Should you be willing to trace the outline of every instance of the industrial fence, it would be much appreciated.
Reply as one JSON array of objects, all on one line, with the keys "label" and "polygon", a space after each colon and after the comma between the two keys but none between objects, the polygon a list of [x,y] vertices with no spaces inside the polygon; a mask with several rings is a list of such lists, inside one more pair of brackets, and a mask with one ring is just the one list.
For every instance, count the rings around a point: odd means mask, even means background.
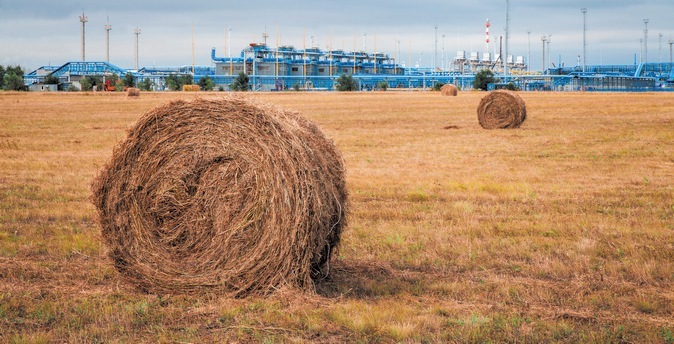
[{"label": "industrial fence", "polygon": [[[655,78],[618,76],[565,76],[553,75],[548,76],[534,75],[525,75],[504,79],[500,79],[495,83],[489,85],[489,89],[494,89],[510,87],[525,91],[571,91],[626,92],[674,91],[674,83],[657,83]],[[435,88],[444,84],[453,84],[463,91],[473,89],[474,75],[429,75],[353,75],[359,90],[364,91],[378,90],[384,87],[388,89],[413,90],[426,90]],[[292,90],[319,91],[333,91],[337,89],[339,76],[249,76],[249,89],[253,91],[277,91]],[[225,75],[208,76],[213,79],[217,87],[227,91],[237,76]],[[204,76],[195,76],[196,83]]]}]

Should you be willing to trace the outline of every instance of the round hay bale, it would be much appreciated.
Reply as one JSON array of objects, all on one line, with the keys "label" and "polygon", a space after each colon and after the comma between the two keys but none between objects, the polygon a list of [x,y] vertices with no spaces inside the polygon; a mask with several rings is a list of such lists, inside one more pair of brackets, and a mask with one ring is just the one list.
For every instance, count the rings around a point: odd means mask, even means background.
[{"label": "round hay bale", "polygon": [[526,118],[526,108],[525,103],[519,95],[511,91],[501,90],[489,92],[481,101],[477,109],[479,124],[486,129],[493,129],[516,128],[520,126]]},{"label": "round hay bale", "polygon": [[146,291],[177,293],[208,291],[243,296],[251,293],[263,294],[282,287],[313,290],[314,280],[327,277],[331,259],[339,245],[341,232],[346,224],[347,196],[342,157],[335,145],[325,137],[316,125],[297,114],[233,97],[217,100],[175,101],[145,113],[130,130],[127,137],[115,147],[112,157],[92,183],[93,201],[97,208],[103,237],[114,265],[124,278]]},{"label": "round hay bale", "polygon": [[444,84],[440,89],[442,95],[445,96],[457,96],[458,94],[458,89],[455,85],[451,84]]},{"label": "round hay bale", "polygon": [[137,98],[140,97],[140,89],[131,87],[127,89],[126,94],[127,97],[133,97]]}]

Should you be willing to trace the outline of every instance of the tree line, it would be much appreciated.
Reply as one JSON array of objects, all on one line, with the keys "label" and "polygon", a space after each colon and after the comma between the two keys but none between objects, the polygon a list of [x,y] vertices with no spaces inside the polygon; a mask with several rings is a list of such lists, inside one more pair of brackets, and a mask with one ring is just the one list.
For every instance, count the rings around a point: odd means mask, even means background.
[{"label": "tree line", "polygon": [[[131,73],[126,73],[124,77],[120,78],[115,74],[104,77],[100,75],[92,75],[86,76],[80,81],[81,91],[91,91],[95,88],[100,90],[109,85],[114,86],[114,91],[122,91],[127,88],[132,87],[136,87],[146,91],[152,91],[155,85],[151,79],[146,78],[138,83],[137,78]],[[171,74],[166,78],[166,87],[172,91],[180,91],[184,85],[190,85],[194,84],[192,75],[186,74],[181,75]],[[204,76],[199,80],[198,84],[202,90],[211,91],[215,86],[214,81],[208,76]],[[53,80],[44,79],[46,84],[53,83]]]},{"label": "tree line", "polygon": [[19,66],[8,66],[4,67],[0,65],[0,89],[8,91],[28,91],[28,87],[24,83],[24,73],[23,69]]}]

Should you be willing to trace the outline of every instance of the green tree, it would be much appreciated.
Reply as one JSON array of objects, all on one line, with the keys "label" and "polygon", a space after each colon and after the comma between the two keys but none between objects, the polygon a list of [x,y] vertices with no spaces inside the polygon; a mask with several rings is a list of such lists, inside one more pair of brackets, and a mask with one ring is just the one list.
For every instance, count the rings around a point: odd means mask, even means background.
[{"label": "green tree", "polygon": [[230,86],[230,89],[234,91],[248,91],[249,77],[245,73],[241,72],[240,72],[238,76],[235,79]]},{"label": "green tree", "polygon": [[110,75],[106,77],[106,83],[108,80],[111,85],[116,85],[119,79],[119,77],[118,75],[113,73],[113,74]]},{"label": "green tree", "polygon": [[0,87],[5,90],[12,91],[27,91],[28,87],[23,83],[24,71],[20,66],[8,66],[4,68],[0,66]]},{"label": "green tree", "polygon": [[135,87],[135,78],[132,73],[128,72],[127,72],[124,77],[123,82],[125,87]]},{"label": "green tree", "polygon": [[44,80],[44,84],[51,85],[55,84],[58,85],[59,83],[59,78],[53,75],[54,74],[49,74]]},{"label": "green tree", "polygon": [[355,79],[353,79],[352,75],[350,75],[342,74],[336,81],[337,85],[336,86],[338,91],[355,91],[358,89],[358,85]]},{"label": "green tree", "polygon": [[80,81],[81,91],[85,92],[86,91],[91,91],[93,87],[93,85],[91,81],[88,77],[85,77]]},{"label": "green tree", "polygon": [[88,75],[83,78],[80,82],[82,90],[83,91],[91,91],[95,85],[96,86],[102,85],[102,77],[99,75]]},{"label": "green tree", "polygon": [[505,89],[512,91],[519,91],[519,87],[518,87],[512,82],[511,82],[506,85]]},{"label": "green tree", "polygon": [[189,74],[184,74],[179,77],[180,82],[180,87],[181,89],[183,85],[192,85],[193,83],[193,76]]},{"label": "green tree", "polygon": [[141,82],[139,84],[139,88],[143,90],[144,91],[152,91],[154,84],[154,83],[150,78],[146,78]]},{"label": "green tree", "polygon": [[488,84],[493,83],[495,82],[495,78],[493,73],[492,71],[487,69],[483,69],[478,72],[475,76],[475,78],[473,82],[473,87],[476,89],[487,90],[488,86]]},{"label": "green tree", "polygon": [[208,76],[204,76],[199,80],[198,84],[202,90],[208,91],[212,91],[214,89],[215,85],[213,79]]},{"label": "green tree", "polygon": [[388,85],[389,86],[387,81],[383,80],[384,81],[380,81],[377,86],[379,90],[386,91],[388,89]]},{"label": "green tree", "polygon": [[174,91],[180,90],[182,86],[181,83],[180,79],[177,75],[173,74],[170,74],[166,79],[166,84],[169,90]]},{"label": "green tree", "polygon": [[115,83],[115,91],[119,92],[123,92],[125,87],[125,85],[122,79],[117,79]]},{"label": "green tree", "polygon": [[23,82],[23,75],[18,75],[12,72],[5,73],[3,77],[3,85],[4,83],[3,89],[10,91],[26,91],[27,89]]}]

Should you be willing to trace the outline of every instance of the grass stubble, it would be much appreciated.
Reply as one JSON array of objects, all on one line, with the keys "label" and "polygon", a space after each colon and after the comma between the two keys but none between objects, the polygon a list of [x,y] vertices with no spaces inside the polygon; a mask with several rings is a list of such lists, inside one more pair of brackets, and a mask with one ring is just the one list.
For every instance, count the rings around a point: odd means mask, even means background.
[{"label": "grass stubble", "polygon": [[[352,211],[331,279],[318,285],[316,295],[281,289],[271,296],[239,299],[207,294],[195,296],[145,294],[122,281],[106,257],[89,192],[89,184],[126,130],[144,112],[171,99],[196,97],[182,93],[143,93],[140,99],[126,100],[123,94],[39,94],[0,93],[0,342],[206,342],[210,341],[303,342],[504,342],[674,342],[674,94],[519,93],[526,103],[528,120],[517,130],[481,130],[474,110],[485,93],[461,92],[458,97],[442,97],[436,92],[388,92],[376,93],[301,93],[255,94],[249,96],[298,111],[319,124],[344,155]],[[203,92],[200,97],[219,96]]]}]

